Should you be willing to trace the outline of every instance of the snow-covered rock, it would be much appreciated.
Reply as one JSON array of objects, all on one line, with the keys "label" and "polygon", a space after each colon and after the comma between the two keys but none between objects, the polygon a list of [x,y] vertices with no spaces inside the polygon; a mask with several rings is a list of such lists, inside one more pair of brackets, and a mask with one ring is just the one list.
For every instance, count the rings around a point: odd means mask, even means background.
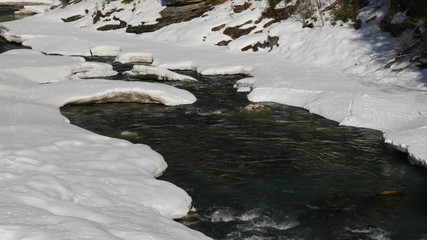
[{"label": "snow-covered rock", "polygon": [[157,67],[153,66],[141,65],[134,65],[132,70],[130,71],[126,71],[125,73],[130,75],[133,76],[152,76],[157,77],[158,80],[164,80],[183,81],[198,81],[194,78],[186,75],[176,73],[171,71],[164,68]]},{"label": "snow-covered rock", "polygon": [[115,61],[121,63],[152,63],[153,59],[153,57],[151,53],[143,53],[133,52],[129,52],[127,53],[119,53],[116,58]]}]

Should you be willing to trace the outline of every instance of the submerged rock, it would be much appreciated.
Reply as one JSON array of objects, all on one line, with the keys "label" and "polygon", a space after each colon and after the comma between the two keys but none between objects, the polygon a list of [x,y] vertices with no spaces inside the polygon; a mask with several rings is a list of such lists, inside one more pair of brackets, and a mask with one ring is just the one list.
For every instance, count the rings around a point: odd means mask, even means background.
[{"label": "submerged rock", "polygon": [[254,112],[258,113],[263,112],[270,112],[271,110],[270,108],[264,105],[258,104],[250,104],[239,110],[242,112]]},{"label": "submerged rock", "polygon": [[208,217],[197,212],[193,210],[189,211],[188,215],[182,219],[183,221],[190,222],[195,222],[200,221],[207,222],[211,222],[211,219]]},{"label": "submerged rock", "polygon": [[120,133],[120,137],[127,140],[132,141],[136,141],[142,139],[142,138],[138,133],[129,131],[123,131]]}]

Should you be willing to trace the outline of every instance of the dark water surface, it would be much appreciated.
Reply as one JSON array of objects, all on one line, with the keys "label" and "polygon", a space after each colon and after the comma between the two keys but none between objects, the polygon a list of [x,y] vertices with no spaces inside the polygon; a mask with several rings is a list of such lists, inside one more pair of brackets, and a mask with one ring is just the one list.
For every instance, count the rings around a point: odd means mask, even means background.
[{"label": "dark water surface", "polygon": [[[258,113],[242,111],[241,108],[249,104],[245,94],[237,93],[232,86],[242,76],[202,76],[189,72],[184,72],[199,79],[199,83],[171,83],[176,86],[191,91],[199,99],[195,104],[183,106],[166,106],[150,104],[102,104],[67,106],[61,112],[74,124],[103,135],[120,138],[127,138],[131,141],[147,144],[164,156],[170,167],[161,179],[172,182],[184,189],[192,196],[197,213],[179,221],[216,239],[421,239],[427,236],[427,209],[426,205],[427,175],[425,169],[410,165],[405,154],[392,149],[383,142],[381,133],[373,130],[340,126],[336,123],[298,108],[270,103],[265,103],[272,111]],[[134,133],[129,136],[122,136],[123,131]]]},{"label": "dark water surface", "polygon": [[20,10],[20,7],[6,6],[1,6],[0,4],[0,22],[4,22],[14,20],[19,18],[21,17],[17,16],[14,14],[16,10],[17,11]]},{"label": "dark water surface", "polygon": [[[19,10],[21,8],[17,7],[5,6],[0,6],[0,23],[15,20],[21,18],[21,17],[15,15],[14,12]],[[15,49],[18,49],[27,48],[19,44],[9,43],[5,41],[1,36],[0,39],[0,53]],[[2,30],[0,25],[0,31]]]}]

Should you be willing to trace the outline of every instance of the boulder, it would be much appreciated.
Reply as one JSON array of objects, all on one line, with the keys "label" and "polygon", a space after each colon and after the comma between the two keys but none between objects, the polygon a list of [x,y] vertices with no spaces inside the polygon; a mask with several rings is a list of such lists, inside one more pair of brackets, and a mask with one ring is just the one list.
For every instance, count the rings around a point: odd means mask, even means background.
[{"label": "boulder", "polygon": [[250,104],[241,109],[241,112],[252,112],[259,113],[266,112],[270,112],[271,110],[270,108],[264,105],[258,104]]},{"label": "boulder", "polygon": [[205,1],[181,1],[181,3],[186,2],[186,4],[180,4],[176,3],[174,6],[172,3],[167,5],[167,7],[160,12],[161,16],[162,17],[157,19],[158,23],[146,25],[145,22],[137,26],[128,25],[126,31],[126,32],[139,34],[146,32],[152,32],[157,30],[165,26],[175,23],[189,21],[202,15],[213,7],[209,4],[206,4]]}]

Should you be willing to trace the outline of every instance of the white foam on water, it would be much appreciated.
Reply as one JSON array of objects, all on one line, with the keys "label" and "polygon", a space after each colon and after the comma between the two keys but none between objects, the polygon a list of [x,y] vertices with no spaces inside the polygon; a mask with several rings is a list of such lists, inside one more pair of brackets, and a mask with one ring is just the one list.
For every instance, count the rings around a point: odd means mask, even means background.
[{"label": "white foam on water", "polygon": [[389,237],[390,232],[386,230],[379,228],[374,228],[370,227],[366,228],[354,228],[346,227],[345,230],[350,232],[353,233],[364,234],[371,239],[380,240],[387,240],[391,239]]}]

